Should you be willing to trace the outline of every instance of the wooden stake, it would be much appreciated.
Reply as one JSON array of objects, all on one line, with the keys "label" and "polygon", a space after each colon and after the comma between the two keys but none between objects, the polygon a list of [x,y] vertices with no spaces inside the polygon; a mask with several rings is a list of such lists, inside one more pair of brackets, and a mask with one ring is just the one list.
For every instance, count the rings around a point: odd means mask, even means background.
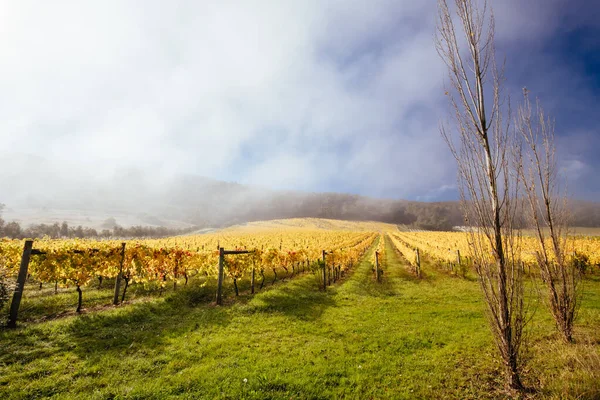
[{"label": "wooden stake", "polygon": [[125,253],[125,249],[126,243],[122,243],[121,246],[122,246],[121,251],[120,268],[115,283],[115,288],[113,300],[113,305],[118,305],[119,303],[120,286],[123,270],[124,261]]},{"label": "wooden stake", "polygon": [[23,292],[24,288],[25,281],[27,276],[28,267],[32,250],[33,240],[27,240],[24,245],[24,247],[17,281],[17,285],[14,292],[11,305],[9,318],[8,325],[9,328],[16,328],[16,322],[18,317],[18,313]]},{"label": "wooden stake", "polygon": [[326,261],[326,254],[327,254],[325,250],[322,251],[323,265],[323,290],[326,291],[327,281]]},{"label": "wooden stake", "polygon": [[222,286],[223,282],[224,266],[224,248],[220,247],[219,250],[219,257],[218,282],[216,300],[216,304],[218,305],[222,305]]},{"label": "wooden stake", "polygon": [[253,265],[251,275],[251,294],[254,294],[255,292],[255,266],[253,261]]},{"label": "wooden stake", "polygon": [[380,281],[379,270],[379,253],[377,250],[375,253],[376,259],[375,265],[376,279],[378,283]]}]

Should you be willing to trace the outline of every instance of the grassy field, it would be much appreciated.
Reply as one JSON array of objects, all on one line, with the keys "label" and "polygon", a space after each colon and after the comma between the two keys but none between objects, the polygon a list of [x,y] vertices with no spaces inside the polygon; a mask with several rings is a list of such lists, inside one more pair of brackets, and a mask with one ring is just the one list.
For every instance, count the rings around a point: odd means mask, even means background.
[{"label": "grassy field", "polygon": [[[193,281],[184,289],[159,297],[132,293],[137,299],[131,304],[76,316],[66,316],[45,322],[30,322],[16,331],[0,331],[0,399],[62,398],[112,399],[116,398],[299,399],[497,398],[503,396],[501,370],[489,332],[477,283],[474,278],[462,279],[451,276],[424,260],[424,278],[415,279],[387,242],[387,264],[381,285],[374,281],[370,262],[373,249],[345,280],[323,292],[317,290],[314,276],[308,274],[271,286],[253,296],[246,294],[220,308],[207,304],[214,294],[213,282]],[[576,333],[577,345],[563,345],[555,333],[549,314],[540,302],[531,323],[524,383],[536,390],[531,396],[538,398],[600,398],[600,281],[586,280]],[[31,321],[37,313],[30,309]]]}]

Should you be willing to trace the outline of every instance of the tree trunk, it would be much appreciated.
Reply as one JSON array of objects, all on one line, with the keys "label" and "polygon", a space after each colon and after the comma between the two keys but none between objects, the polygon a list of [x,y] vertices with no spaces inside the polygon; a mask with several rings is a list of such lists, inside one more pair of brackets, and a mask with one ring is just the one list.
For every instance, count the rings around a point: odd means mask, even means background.
[{"label": "tree trunk", "polygon": [[[468,53],[461,51],[452,16],[446,0],[439,0],[438,34],[436,44],[438,52],[448,67],[451,83],[457,95],[446,92],[456,113],[457,126],[461,139],[461,148],[457,150],[453,144],[453,137],[442,128],[442,133],[458,163],[461,180],[461,202],[465,210],[465,219],[476,218],[476,225],[481,226],[487,244],[477,243],[474,238],[472,245],[479,250],[477,272],[490,314],[491,329],[507,372],[507,387],[519,390],[523,389],[518,372],[518,360],[524,319],[522,307],[521,280],[522,276],[518,264],[513,264],[510,245],[504,246],[504,242],[510,243],[514,235],[513,199],[518,204],[519,179],[511,173],[512,162],[520,162],[511,159],[511,150],[514,144],[509,135],[508,118],[502,119],[502,71],[498,72],[495,65],[494,28],[493,15],[486,27],[486,6],[480,10],[471,0],[459,0],[455,2],[457,13],[465,35]],[[487,115],[484,89],[488,67],[493,68],[492,91],[492,112]],[[469,68],[462,58],[463,53],[468,55]],[[489,250],[492,250],[493,260],[488,260]],[[454,264],[449,262],[447,267],[453,270]],[[457,261],[460,266],[460,255]]]},{"label": "tree trunk", "polygon": [[233,278],[233,282],[236,296],[239,296],[239,291],[237,283],[237,278]]},{"label": "tree trunk", "polygon": [[121,300],[121,302],[124,302],[126,293],[129,283],[130,278],[128,277],[124,277],[125,284]]},{"label": "tree trunk", "polygon": [[264,270],[261,270],[261,276],[262,278],[261,283],[259,289],[260,290],[262,290],[263,286],[264,286],[265,280]]},{"label": "tree trunk", "polygon": [[82,291],[79,285],[78,284],[76,289],[78,293],[78,305],[76,311],[78,313],[80,313],[82,308]]},{"label": "tree trunk", "polygon": [[[162,297],[164,290],[164,284],[161,284],[160,290],[159,293],[159,297]],[[166,276],[163,276],[163,282],[167,281],[166,280]]]},{"label": "tree trunk", "polygon": [[274,284],[277,279],[277,274],[275,269],[272,269],[274,273],[274,280],[272,281],[272,285]]},{"label": "tree trunk", "polygon": [[98,289],[101,289],[102,287],[103,278],[102,276],[98,276],[99,286],[98,284]]},{"label": "tree trunk", "polygon": [[524,387],[520,379],[515,356],[514,358],[513,356],[507,368],[507,379],[508,377],[507,385],[509,388],[521,391]]},{"label": "tree trunk", "polygon": [[121,255],[120,260],[119,271],[116,278],[113,299],[113,305],[117,306],[119,302],[120,282],[123,273],[123,269],[125,257],[125,251],[126,243],[121,243]]},{"label": "tree trunk", "polygon": [[[494,218],[493,222],[495,247],[495,256],[498,269],[498,289],[499,325],[501,336],[500,343],[502,347],[501,352],[504,354],[505,362],[508,368],[508,386],[513,389],[519,390],[523,389],[520,379],[517,366],[517,354],[515,354],[514,347],[512,327],[513,324],[510,317],[509,302],[507,287],[507,279],[506,261],[502,237],[502,227],[496,177],[496,171],[494,167],[488,140],[487,131],[484,131],[484,144],[486,159],[487,174],[489,183],[490,199],[492,202],[492,211]],[[486,127],[486,120],[482,117],[482,126]],[[480,80],[478,79],[478,89],[482,90]],[[483,102],[481,106],[483,109]]]}]

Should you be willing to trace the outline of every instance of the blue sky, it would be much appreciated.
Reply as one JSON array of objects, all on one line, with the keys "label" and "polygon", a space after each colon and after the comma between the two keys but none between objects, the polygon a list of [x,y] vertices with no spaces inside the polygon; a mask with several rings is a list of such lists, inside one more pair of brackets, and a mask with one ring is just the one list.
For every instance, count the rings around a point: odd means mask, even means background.
[{"label": "blue sky", "polygon": [[[446,72],[434,49],[436,2],[432,0],[311,1],[112,1],[96,2],[65,1],[49,2],[0,2],[0,169],[19,175],[37,171],[13,170],[10,161],[24,153],[46,158],[54,164],[63,183],[71,178],[109,179],[125,170],[139,169],[156,184],[185,173],[279,189],[346,192],[385,197],[433,201],[457,198],[455,164],[438,131],[439,122],[448,116],[443,87]],[[600,127],[600,3],[591,1],[543,0],[492,1],[497,21],[498,60],[506,57],[507,88],[516,102],[525,85],[556,120],[560,166],[573,197],[600,201]],[[61,190],[60,186],[48,184],[45,190]]]},{"label": "blue sky", "polygon": [[[520,86],[525,86],[537,96],[546,110],[556,120],[557,147],[560,157],[559,162],[565,172],[568,187],[573,197],[600,201],[600,180],[596,178],[600,170],[600,160],[597,156],[600,146],[600,130],[598,126],[600,101],[600,3],[596,2],[578,0],[573,2],[550,2],[544,19],[546,25],[535,40],[526,39],[522,42],[511,42],[503,43],[502,50],[506,55],[508,84],[514,94]],[[538,2],[538,6],[542,7],[544,2]]]}]

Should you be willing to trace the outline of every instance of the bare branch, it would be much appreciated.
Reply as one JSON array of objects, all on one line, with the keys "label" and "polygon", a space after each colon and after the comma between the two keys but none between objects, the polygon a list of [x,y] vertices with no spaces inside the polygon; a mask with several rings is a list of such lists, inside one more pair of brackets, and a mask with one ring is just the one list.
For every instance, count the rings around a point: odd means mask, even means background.
[{"label": "bare branch", "polygon": [[[490,326],[500,353],[506,367],[508,385],[514,389],[522,389],[519,374],[519,358],[524,324],[523,279],[523,265],[520,259],[520,235],[517,228],[517,220],[521,203],[518,199],[520,176],[511,169],[515,163],[512,158],[520,153],[514,150],[514,136],[510,134],[510,107],[505,107],[502,93],[503,71],[496,67],[494,40],[495,20],[485,0],[481,8],[476,0],[454,0],[456,12],[466,43],[464,51],[460,48],[454,23],[446,0],[438,0],[438,31],[436,46],[438,53],[447,66],[451,89],[447,92],[455,118],[457,137],[457,145],[452,140],[453,134],[444,126],[440,132],[448,144],[457,162],[460,186],[461,202],[466,223],[477,228],[471,230],[469,242],[474,258],[474,263],[487,306]],[[490,104],[486,103],[486,92],[492,92]],[[486,79],[491,70],[492,80]]]},{"label": "bare branch", "polygon": [[573,328],[578,302],[578,284],[581,278],[580,273],[573,262],[568,261],[566,255],[568,227],[568,221],[566,209],[566,196],[562,196],[558,191],[555,158],[554,133],[554,123],[546,115],[537,100],[535,114],[531,106],[527,89],[524,89],[524,103],[519,109],[516,122],[517,130],[526,146],[526,164],[520,166],[519,173],[523,181],[529,207],[529,217],[539,243],[536,258],[541,277],[547,287],[549,306],[559,331],[567,342],[572,342]]}]

